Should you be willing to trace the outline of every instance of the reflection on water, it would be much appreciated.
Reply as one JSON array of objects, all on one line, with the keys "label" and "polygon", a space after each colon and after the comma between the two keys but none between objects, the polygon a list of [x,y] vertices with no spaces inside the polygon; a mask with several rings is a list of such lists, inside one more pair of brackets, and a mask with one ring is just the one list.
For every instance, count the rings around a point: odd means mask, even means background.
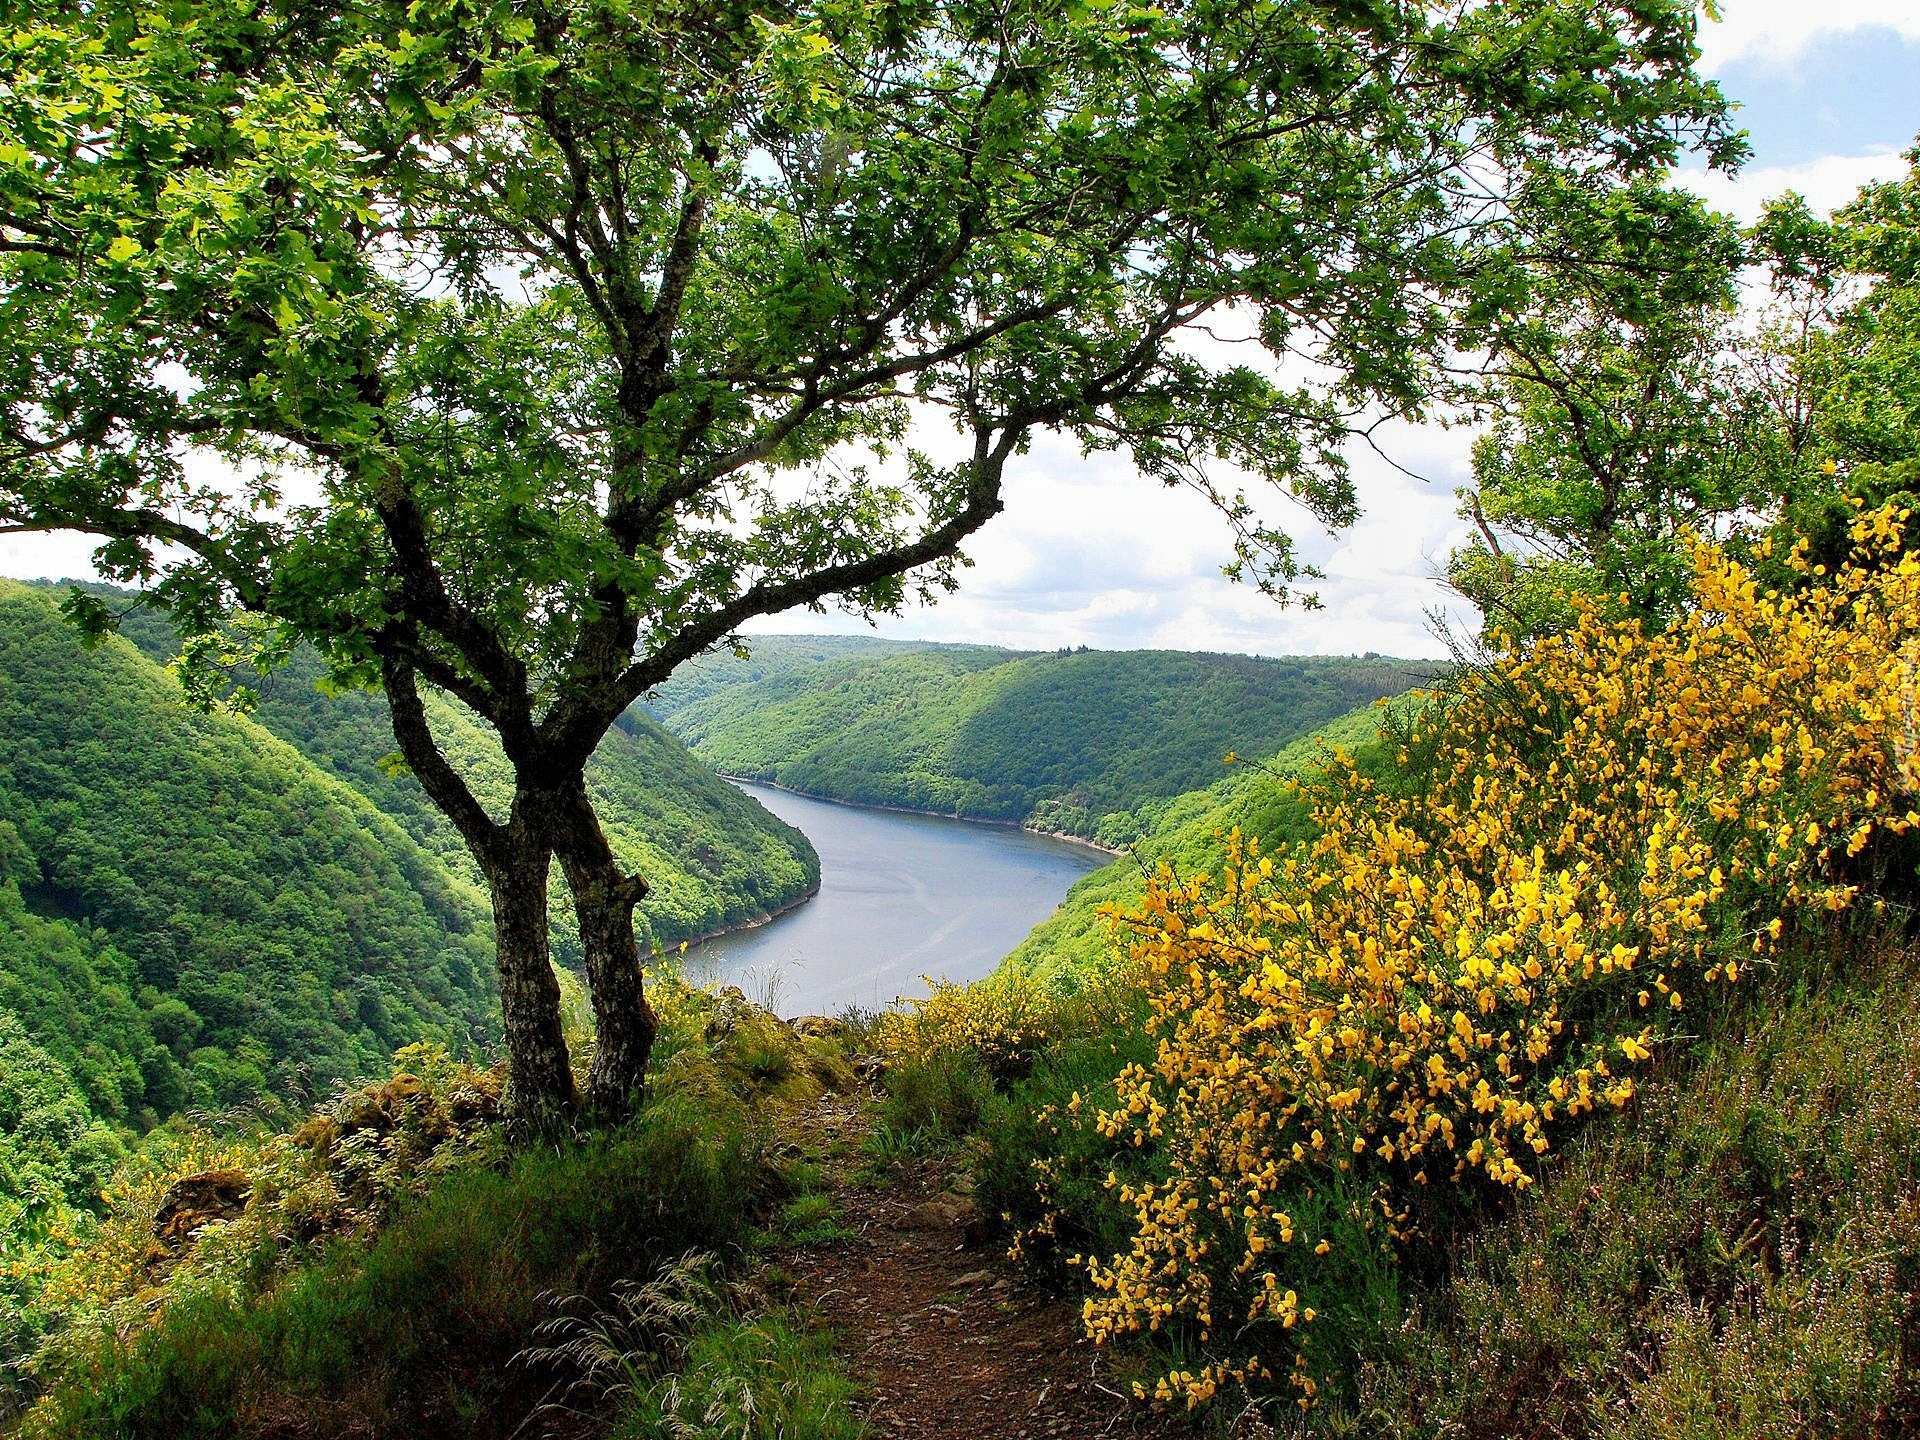
[{"label": "reflection on water", "polygon": [[986,974],[1053,910],[1075,879],[1104,862],[1096,852],[1013,829],[822,802],[755,784],[741,787],[809,837],[822,859],[822,890],[812,901],[766,925],[694,946],[686,957],[689,978],[735,984],[784,1015],[837,1012],[849,1005],[879,1007],[902,995],[925,993],[921,976],[967,981]]}]

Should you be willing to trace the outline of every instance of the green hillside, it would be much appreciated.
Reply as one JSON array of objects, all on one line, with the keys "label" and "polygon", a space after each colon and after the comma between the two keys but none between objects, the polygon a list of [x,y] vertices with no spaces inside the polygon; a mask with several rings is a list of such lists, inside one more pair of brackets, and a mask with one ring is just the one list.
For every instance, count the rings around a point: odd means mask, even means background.
[{"label": "green hillside", "polygon": [[0,583],[0,1002],[69,1073],[99,1116],[141,1122],[192,1105],[223,1105],[316,1089],[379,1067],[396,1046],[426,1035],[462,1046],[494,1036],[490,943],[481,899],[362,797],[250,722],[185,711],[173,679],[121,639],[88,652],[45,591]]},{"label": "green hillside", "polygon": [[1281,778],[1305,771],[1332,747],[1342,748],[1366,766],[1383,764],[1388,756],[1380,735],[1387,716],[1378,705],[1367,705],[1327,724],[1260,765],[1237,765],[1212,785],[1147,807],[1143,829],[1128,854],[1078,880],[1052,916],[1039,924],[1002,964],[1050,979],[1098,971],[1109,950],[1108,927],[1097,912],[1102,904],[1133,905],[1143,896],[1145,875],[1164,863],[1183,875],[1216,871],[1224,855],[1223,835],[1236,827],[1271,851],[1309,834],[1310,822],[1304,804]]},{"label": "green hillside", "polygon": [[[937,647],[931,642],[891,639],[868,635],[767,635],[750,637],[750,650],[745,659],[725,648],[699,657],[679,667],[669,680],[646,696],[643,705],[654,717],[662,719],[712,694],[739,685],[762,683],[792,674],[809,674],[821,665],[844,661],[864,661],[933,648],[972,648],[976,647]],[[978,647],[985,653],[995,653],[1011,659],[1017,652]]]},{"label": "green hillside", "polygon": [[1155,804],[1210,782],[1228,750],[1264,755],[1370,700],[1406,689],[1433,667],[1396,660],[1337,658],[1278,659],[1159,651],[1049,653],[1026,656],[975,647],[936,646],[892,655],[798,663],[786,652],[761,679],[732,683],[664,711],[667,725],[716,768],[829,797],[1030,825],[1123,844],[1155,813]]},{"label": "green hillside", "polygon": [[[602,741],[587,774],[603,825],[622,860],[645,876],[652,892],[641,908],[642,940],[665,946],[759,918],[810,892],[818,884],[818,859],[806,837],[691,757],[682,745],[645,714],[631,713]],[[384,696],[362,692],[330,696],[319,691],[320,664],[304,651],[258,685],[255,721],[371,801],[452,871],[479,885],[479,878],[460,837],[410,773],[384,763],[395,750]],[[489,728],[458,704],[432,692],[426,697],[430,724],[483,801],[500,814],[511,796],[511,773]],[[123,633],[154,660],[169,661],[178,649],[164,615],[135,609],[122,624]],[[558,958],[569,964],[575,955],[570,912],[556,863],[554,909]]]}]

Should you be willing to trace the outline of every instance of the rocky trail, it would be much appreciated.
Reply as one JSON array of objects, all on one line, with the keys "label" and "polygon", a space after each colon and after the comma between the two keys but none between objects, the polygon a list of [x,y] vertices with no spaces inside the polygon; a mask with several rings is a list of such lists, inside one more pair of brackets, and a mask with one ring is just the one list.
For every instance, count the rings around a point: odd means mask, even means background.
[{"label": "rocky trail", "polygon": [[867,1390],[863,1408],[875,1440],[1090,1440],[1097,1438],[1193,1436],[1181,1416],[1156,1415],[1128,1397],[1128,1385],[1112,1376],[1108,1356],[1081,1337],[1076,1307],[1029,1284],[986,1237],[973,1201],[958,1191],[952,1162],[897,1163],[882,1183],[859,1173],[859,1148],[870,1123],[858,1100],[828,1096],[807,1117],[805,1149],[824,1160],[838,1204],[839,1236],[793,1247],[777,1259],[792,1277],[795,1301],[837,1334],[841,1355]]}]

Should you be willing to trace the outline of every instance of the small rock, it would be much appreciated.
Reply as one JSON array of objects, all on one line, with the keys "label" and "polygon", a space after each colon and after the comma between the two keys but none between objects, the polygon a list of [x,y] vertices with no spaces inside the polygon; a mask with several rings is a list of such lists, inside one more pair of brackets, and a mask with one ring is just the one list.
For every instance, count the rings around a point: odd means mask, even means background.
[{"label": "small rock", "polygon": [[753,1004],[738,987],[729,985],[722,988],[714,997],[705,1028],[705,1038],[711,1042],[726,1038],[742,1025],[764,1017],[767,1013]]},{"label": "small rock", "polygon": [[952,1283],[955,1287],[970,1287],[990,1281],[994,1278],[992,1271],[982,1269],[969,1272],[956,1278]]},{"label": "small rock", "polygon": [[947,1193],[935,1197],[908,1211],[903,1219],[905,1225],[912,1228],[939,1229],[965,1226],[979,1219],[975,1203],[965,1197]]},{"label": "small rock", "polygon": [[789,1020],[788,1024],[795,1033],[806,1038],[837,1039],[849,1033],[850,1028],[843,1020],[817,1015],[806,1015]]},{"label": "small rock", "polygon": [[251,1191],[250,1178],[238,1169],[204,1171],[180,1177],[169,1187],[155,1214],[153,1232],[156,1238],[171,1247],[179,1247],[207,1224],[232,1219],[243,1211]]}]

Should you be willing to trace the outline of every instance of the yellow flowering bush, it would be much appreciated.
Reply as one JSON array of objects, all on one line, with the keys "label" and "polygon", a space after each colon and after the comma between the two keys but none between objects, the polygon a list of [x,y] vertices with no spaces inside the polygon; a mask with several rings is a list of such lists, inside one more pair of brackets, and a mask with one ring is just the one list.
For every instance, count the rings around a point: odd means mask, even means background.
[{"label": "yellow flowering bush", "polygon": [[1025,972],[1005,969],[975,983],[962,985],[928,978],[930,994],[880,1014],[874,1034],[879,1051],[892,1063],[929,1064],[942,1056],[964,1051],[978,1056],[991,1075],[1002,1077],[1023,1071],[1036,1051],[1057,1036],[1062,1023],[1060,997]]},{"label": "yellow flowering bush", "polygon": [[[1224,1357],[1166,1375],[1142,1393],[1197,1405],[1226,1383],[1285,1375],[1309,1404],[1317,1386],[1302,1348],[1316,1282],[1340,1264],[1337,1246],[1404,1239],[1423,1187],[1454,1184],[1524,1187],[1568,1119],[1633,1099],[1634,1078],[1704,986],[1725,985],[1773,953],[1785,926],[1853,904],[1876,838],[1915,826],[1899,751],[1912,708],[1910,657],[1920,645],[1920,563],[1899,553],[1899,515],[1880,512],[1855,525],[1858,561],[1834,575],[1792,556],[1804,584],[1785,593],[1765,588],[1732,557],[1704,545],[1693,553],[1693,608],[1663,633],[1585,609],[1568,631],[1474,671],[1415,731],[1406,757],[1422,790],[1395,794],[1338,760],[1310,788],[1319,839],[1277,859],[1235,834],[1221,875],[1181,880],[1164,870],[1125,925],[1149,988],[1156,1057],[1127,1067],[1092,1119],[1102,1134],[1156,1155],[1152,1170],[1107,1182],[1132,1217],[1129,1248],[1084,1260],[1093,1287],[1084,1322],[1095,1339],[1178,1326]],[[1362,1228],[1337,1231],[1326,1219],[1344,1206]]]}]

